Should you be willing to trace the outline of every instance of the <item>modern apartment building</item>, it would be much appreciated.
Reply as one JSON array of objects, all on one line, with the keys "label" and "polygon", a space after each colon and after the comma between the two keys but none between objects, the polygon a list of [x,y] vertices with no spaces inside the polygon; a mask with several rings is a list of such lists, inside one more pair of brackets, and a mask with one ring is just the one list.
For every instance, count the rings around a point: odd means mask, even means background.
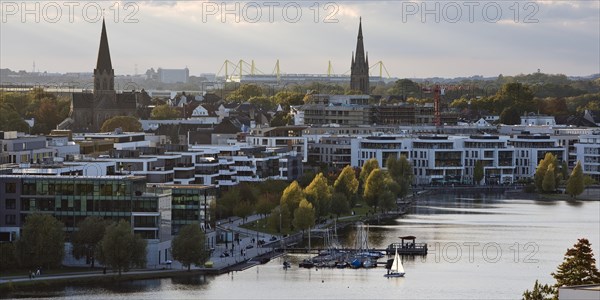
[{"label": "modern apartment building", "polygon": [[586,135],[581,135],[579,138],[579,142],[575,144],[575,153],[577,160],[581,162],[584,174],[588,175],[597,181],[600,181],[600,132]]}]

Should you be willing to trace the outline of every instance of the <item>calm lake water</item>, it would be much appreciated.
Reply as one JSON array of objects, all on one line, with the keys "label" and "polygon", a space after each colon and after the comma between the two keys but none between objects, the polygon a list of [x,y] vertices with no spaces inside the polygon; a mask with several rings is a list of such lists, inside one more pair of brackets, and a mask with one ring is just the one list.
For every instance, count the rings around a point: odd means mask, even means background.
[{"label": "calm lake water", "polygon": [[[562,261],[564,253],[581,237],[587,237],[592,244],[596,259],[600,259],[600,201],[586,202],[549,202],[506,198],[500,195],[471,195],[466,196],[456,195],[433,195],[419,201],[410,214],[396,220],[390,225],[369,225],[370,247],[384,248],[390,243],[399,241],[398,236],[415,235],[418,242],[428,242],[429,254],[425,257],[404,258],[405,278],[384,278],[385,271],[383,267],[372,269],[299,269],[297,264],[304,256],[287,256],[288,260],[295,262],[292,269],[282,270],[283,258],[277,258],[266,264],[243,271],[217,276],[200,276],[170,279],[142,280],[113,286],[73,287],[33,292],[27,296],[40,297],[83,299],[111,298],[119,299],[299,299],[519,299],[523,291],[532,288],[536,279],[543,283],[553,282],[550,275]],[[350,229],[344,242],[351,244],[354,231]]]}]

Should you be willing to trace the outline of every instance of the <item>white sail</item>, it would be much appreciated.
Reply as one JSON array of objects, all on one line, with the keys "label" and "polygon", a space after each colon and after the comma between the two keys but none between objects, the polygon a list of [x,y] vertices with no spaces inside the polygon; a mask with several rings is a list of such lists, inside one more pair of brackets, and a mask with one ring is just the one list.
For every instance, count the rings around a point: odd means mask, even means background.
[{"label": "white sail", "polygon": [[396,254],[395,257],[394,262],[396,265],[396,271],[399,273],[405,273],[400,256],[398,254],[396,250]]}]

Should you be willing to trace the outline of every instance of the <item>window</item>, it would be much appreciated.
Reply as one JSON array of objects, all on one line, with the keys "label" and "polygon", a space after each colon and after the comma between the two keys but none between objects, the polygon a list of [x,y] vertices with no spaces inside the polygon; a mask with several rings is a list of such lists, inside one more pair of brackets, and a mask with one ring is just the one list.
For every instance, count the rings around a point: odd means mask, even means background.
[{"label": "window", "polygon": [[12,182],[8,182],[6,183],[5,184],[5,192],[8,193],[16,193],[16,183]]},{"label": "window", "polygon": [[16,199],[6,199],[5,205],[5,209],[16,209]]},{"label": "window", "polygon": [[16,216],[17,215],[11,214],[5,216],[5,224],[8,225],[16,225]]}]

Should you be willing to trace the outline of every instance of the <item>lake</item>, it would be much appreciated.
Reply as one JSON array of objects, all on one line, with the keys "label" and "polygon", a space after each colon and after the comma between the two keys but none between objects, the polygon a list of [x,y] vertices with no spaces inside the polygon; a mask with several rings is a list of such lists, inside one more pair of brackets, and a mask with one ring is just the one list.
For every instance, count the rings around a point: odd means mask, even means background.
[{"label": "lake", "polygon": [[[386,271],[383,267],[371,269],[299,269],[297,263],[307,256],[289,254],[286,259],[294,262],[293,267],[287,270],[282,269],[283,258],[275,258],[271,262],[244,271],[214,276],[193,276],[170,279],[142,280],[112,286],[91,286],[41,290],[28,295],[35,297],[54,297],[78,299],[96,299],[101,298],[122,299],[126,298],[145,299],[221,299],[225,298],[242,299],[341,299],[519,299],[523,291],[532,288],[536,278],[542,283],[554,283],[550,275],[562,261],[564,253],[581,237],[590,239],[596,259],[599,259],[600,239],[600,201],[541,201],[506,198],[502,195],[471,194],[455,195],[426,195],[411,208],[410,213],[386,225],[369,225],[369,247],[385,248],[388,244],[399,241],[398,236],[415,235],[418,242],[428,242],[429,254],[425,257],[402,257],[406,274],[404,278],[383,278]],[[353,245],[354,229],[347,229],[342,242]]]}]

